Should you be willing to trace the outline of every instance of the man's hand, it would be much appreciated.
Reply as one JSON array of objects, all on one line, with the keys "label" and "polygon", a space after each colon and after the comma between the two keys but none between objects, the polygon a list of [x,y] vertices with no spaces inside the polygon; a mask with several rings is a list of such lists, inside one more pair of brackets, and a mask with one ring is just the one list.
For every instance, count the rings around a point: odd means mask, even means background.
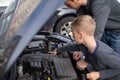
[{"label": "man's hand", "polygon": [[91,72],[87,74],[86,77],[90,80],[96,80],[100,78],[100,73],[98,72]]},{"label": "man's hand", "polygon": [[82,56],[84,54],[80,51],[75,51],[73,54],[73,60],[74,58],[77,62]]},{"label": "man's hand", "polygon": [[77,68],[81,70],[85,70],[83,69],[87,68],[88,64],[86,61],[80,60],[76,63]]}]

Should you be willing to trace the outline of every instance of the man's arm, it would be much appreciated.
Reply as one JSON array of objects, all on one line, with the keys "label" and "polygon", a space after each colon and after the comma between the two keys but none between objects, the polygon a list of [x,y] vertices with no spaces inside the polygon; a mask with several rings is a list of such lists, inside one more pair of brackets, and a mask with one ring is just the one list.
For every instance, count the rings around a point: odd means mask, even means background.
[{"label": "man's arm", "polygon": [[[96,21],[96,26],[97,26],[95,31],[95,38],[100,40],[103,34],[110,13],[110,7],[108,6],[108,4],[106,4],[106,2],[105,2],[106,0],[98,0],[93,3],[91,10],[92,9],[93,17],[95,20]],[[109,2],[108,2],[109,3]]]}]

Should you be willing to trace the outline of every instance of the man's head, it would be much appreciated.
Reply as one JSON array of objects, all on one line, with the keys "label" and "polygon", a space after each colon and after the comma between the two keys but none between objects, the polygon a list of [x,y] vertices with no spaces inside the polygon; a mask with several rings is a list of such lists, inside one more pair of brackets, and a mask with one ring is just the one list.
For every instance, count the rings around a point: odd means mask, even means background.
[{"label": "man's head", "polygon": [[79,9],[82,5],[83,6],[87,5],[87,0],[66,0],[65,5],[66,5],[71,8],[75,9]]},{"label": "man's head", "polygon": [[83,40],[87,37],[88,37],[92,36],[93,38],[96,26],[96,24],[94,20],[91,16],[87,15],[82,15],[80,16],[79,16],[73,21],[71,25],[72,29],[73,35],[74,38],[77,43],[83,43]]}]

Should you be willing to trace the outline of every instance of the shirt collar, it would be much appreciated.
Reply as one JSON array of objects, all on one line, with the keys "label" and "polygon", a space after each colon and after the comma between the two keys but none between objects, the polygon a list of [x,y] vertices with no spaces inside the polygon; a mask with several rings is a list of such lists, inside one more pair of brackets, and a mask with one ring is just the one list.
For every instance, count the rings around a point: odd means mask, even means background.
[{"label": "shirt collar", "polygon": [[92,54],[92,55],[96,53],[96,49],[97,50],[99,46],[98,41],[96,41],[96,47],[94,52],[90,54]]}]

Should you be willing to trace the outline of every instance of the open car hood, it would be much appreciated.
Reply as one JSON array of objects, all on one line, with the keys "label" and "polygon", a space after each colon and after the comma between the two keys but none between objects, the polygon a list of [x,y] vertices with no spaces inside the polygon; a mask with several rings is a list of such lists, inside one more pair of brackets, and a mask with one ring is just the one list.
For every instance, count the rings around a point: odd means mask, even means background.
[{"label": "open car hood", "polygon": [[[26,46],[32,39],[35,34],[39,31],[40,31],[43,26],[52,15],[58,7],[59,1],[60,0],[41,0],[37,7],[35,9],[25,22],[19,29],[15,34],[14,32],[14,38],[13,36],[9,43],[5,48],[3,52],[1,53],[4,55],[0,56],[0,78],[2,78],[7,70],[9,70],[9,69],[11,66],[16,60],[20,55]],[[11,27],[10,25],[9,27]]]}]

